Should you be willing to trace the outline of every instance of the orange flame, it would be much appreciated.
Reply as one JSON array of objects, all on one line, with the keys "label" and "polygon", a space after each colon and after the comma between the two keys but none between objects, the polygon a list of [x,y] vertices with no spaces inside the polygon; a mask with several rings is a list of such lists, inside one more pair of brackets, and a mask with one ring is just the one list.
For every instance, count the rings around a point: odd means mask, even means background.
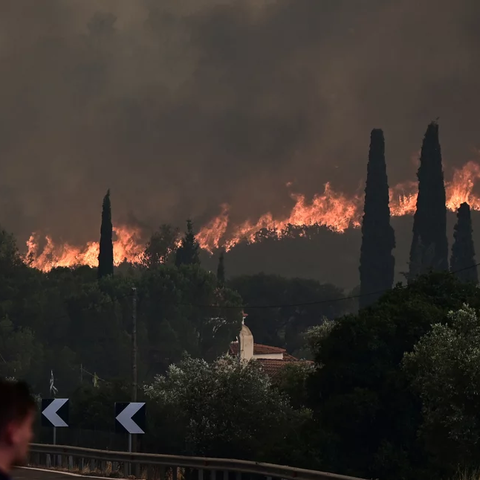
[{"label": "orange flame", "polygon": [[[25,261],[31,266],[46,272],[57,267],[69,267],[81,265],[87,265],[91,267],[96,267],[98,263],[99,246],[98,242],[89,242],[83,247],[73,246],[67,243],[59,244],[55,244],[50,236],[45,236],[43,249],[40,245],[41,243],[41,236],[37,233],[33,233],[27,241],[27,252],[25,256]],[[113,243],[114,257],[114,264],[118,265],[125,261],[136,263],[140,261],[144,250],[144,246],[141,241],[141,233],[139,229],[125,226],[117,226],[113,228],[116,238]]]},{"label": "orange flame", "polygon": [[[253,243],[257,233],[263,229],[274,230],[278,238],[287,234],[286,228],[290,225],[299,227],[317,225],[324,226],[337,233],[342,233],[349,228],[357,228],[361,226],[363,195],[358,194],[351,196],[335,191],[328,182],[324,188],[323,194],[316,194],[309,203],[303,194],[290,194],[295,203],[288,217],[281,219],[274,219],[271,213],[264,214],[255,222],[248,220],[242,224],[229,229],[228,209],[224,209],[221,214],[200,230],[200,234],[197,238],[202,248],[211,252],[222,242],[227,251],[242,241]],[[473,191],[476,181],[480,179],[480,165],[472,161],[464,165],[461,169],[455,170],[452,181],[446,183],[447,208],[452,211],[457,210],[461,203],[466,202],[475,210],[480,210],[480,197],[474,195]],[[390,189],[390,210],[392,216],[401,216],[413,214],[416,210],[417,192],[417,182],[408,181],[397,185]],[[220,232],[216,225],[222,224],[221,234],[217,236]],[[215,237],[215,243],[208,240]]]},{"label": "orange flame", "polygon": [[[295,203],[288,216],[275,219],[271,212],[267,212],[256,221],[247,220],[239,225],[230,225],[229,206],[225,204],[221,206],[221,213],[201,228],[196,237],[201,248],[211,252],[221,247],[229,250],[242,241],[254,243],[258,233],[264,229],[272,231],[279,238],[287,234],[289,225],[300,227],[317,225],[324,226],[337,233],[342,233],[349,228],[358,228],[361,224],[363,201],[363,194],[347,195],[335,190],[326,182],[323,193],[317,194],[309,202],[303,194],[294,193],[290,194]],[[73,246],[67,243],[57,245],[50,236],[45,236],[42,249],[39,234],[33,233],[28,240],[25,261],[30,265],[46,272],[55,267],[82,265],[97,266],[99,247],[97,242],[89,242],[83,247]],[[453,212],[464,202],[468,202],[472,209],[480,211],[480,198],[473,193],[476,182],[480,179],[480,165],[471,160],[460,169],[455,170],[452,181],[446,183],[447,208]],[[145,247],[141,240],[141,233],[139,229],[126,226],[117,226],[113,228],[117,237],[114,243],[114,260],[116,265],[126,261],[133,263],[139,263]],[[416,208],[417,186],[416,182],[406,182],[390,188],[390,208],[392,216],[401,216],[413,214]]]},{"label": "orange flame", "polygon": [[228,217],[229,206],[226,204],[221,205],[222,211],[220,215],[212,219],[206,226],[202,228],[196,236],[196,238],[200,245],[208,245],[210,250],[219,248],[221,240],[225,235],[228,225]]},{"label": "orange flame", "polygon": [[456,211],[462,203],[467,202],[473,210],[480,210],[480,198],[472,193],[476,182],[476,181],[480,179],[480,165],[472,161],[470,161],[460,169],[454,172],[453,179],[446,187],[446,194],[447,198],[446,205],[449,210]]},{"label": "orange flame", "polygon": [[[325,183],[323,194],[315,194],[310,205],[303,194],[291,194],[291,198],[296,202],[288,217],[280,220],[275,220],[270,212],[263,215],[254,223],[249,220],[238,226],[234,227],[232,234],[224,242],[227,251],[243,240],[254,243],[256,234],[263,229],[276,231],[279,238],[288,225],[299,226],[309,226],[316,225],[325,226],[336,232],[343,233],[347,228],[360,226],[360,218],[359,213],[361,205],[361,196],[348,197],[333,190],[329,183]],[[213,249],[211,244],[203,243],[199,242],[201,247],[211,252]],[[202,228],[201,232],[209,228],[210,224]],[[204,234],[201,238],[209,236]]]},{"label": "orange flame", "polygon": [[390,211],[392,216],[402,216],[414,213],[416,209],[417,193],[417,183],[409,181],[398,185],[390,189]]}]

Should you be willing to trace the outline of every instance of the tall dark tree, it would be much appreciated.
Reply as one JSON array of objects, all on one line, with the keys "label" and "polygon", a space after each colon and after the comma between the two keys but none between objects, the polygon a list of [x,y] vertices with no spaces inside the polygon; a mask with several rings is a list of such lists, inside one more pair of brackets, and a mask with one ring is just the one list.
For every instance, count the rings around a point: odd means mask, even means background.
[{"label": "tall dark tree", "polygon": [[451,270],[462,282],[469,282],[478,283],[478,275],[475,258],[475,251],[474,246],[470,207],[467,203],[462,203],[457,213],[457,223],[454,228],[454,242],[452,247],[451,264]]},{"label": "tall dark tree", "polygon": [[187,230],[184,236],[181,241],[181,244],[176,253],[176,266],[185,265],[198,264],[200,263],[199,254],[199,245],[195,238],[195,235],[193,231],[193,225],[191,220],[187,220]]},{"label": "tall dark tree", "polygon": [[225,284],[225,274],[224,257],[224,253],[222,250],[219,257],[219,261],[217,269],[217,283],[219,287],[223,287]]},{"label": "tall dark tree", "polygon": [[420,160],[420,165],[417,175],[419,181],[417,202],[413,228],[413,238],[410,253],[410,264],[409,279],[411,280],[420,274],[430,271],[448,270],[448,246],[446,230],[446,200],[441,150],[439,139],[439,125],[433,121],[428,127],[423,142]]},{"label": "tall dark tree", "polygon": [[393,285],[395,260],[392,251],[395,247],[395,237],[393,228],[390,224],[389,191],[385,157],[385,144],[383,131],[375,128],[371,133],[371,139],[365,193],[364,213],[362,227],[362,240],[360,262],[360,308],[364,307],[373,302],[386,290],[390,289]]},{"label": "tall dark tree", "polygon": [[102,219],[100,237],[98,262],[99,260],[98,271],[98,279],[102,278],[108,275],[113,275],[114,264],[113,249],[113,230],[111,213],[110,190],[108,190],[103,200],[102,213]]}]

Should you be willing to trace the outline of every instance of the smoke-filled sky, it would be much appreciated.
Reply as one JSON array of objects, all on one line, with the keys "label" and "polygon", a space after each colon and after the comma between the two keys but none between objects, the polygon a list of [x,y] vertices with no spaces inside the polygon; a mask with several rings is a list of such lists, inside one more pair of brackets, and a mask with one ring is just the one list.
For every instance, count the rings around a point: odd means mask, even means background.
[{"label": "smoke-filled sky", "polygon": [[439,116],[446,171],[476,157],[475,148],[480,146],[478,114],[480,110],[479,0],[3,0],[0,5],[0,222],[23,239],[35,229],[75,242],[98,237],[101,201],[106,190],[111,187],[114,219],[135,218],[151,227],[167,221],[181,226],[188,216],[201,224],[218,213],[223,202],[231,204],[231,217],[243,220],[270,211],[281,213],[292,205],[286,184],[293,181],[292,189],[309,195],[321,191],[326,181],[352,194],[364,181],[370,129],[378,126],[385,130],[390,184],[414,178],[416,167],[412,157],[419,148],[427,123]]}]

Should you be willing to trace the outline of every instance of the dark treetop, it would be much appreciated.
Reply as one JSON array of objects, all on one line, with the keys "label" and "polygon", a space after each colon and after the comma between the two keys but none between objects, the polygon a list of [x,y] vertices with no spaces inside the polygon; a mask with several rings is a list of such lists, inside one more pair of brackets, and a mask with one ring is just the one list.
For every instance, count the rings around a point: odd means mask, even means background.
[{"label": "dark treetop", "polygon": [[199,255],[199,245],[195,238],[193,231],[193,225],[191,220],[187,220],[187,230],[184,237],[182,238],[181,245],[178,249],[176,255],[176,262],[175,262],[177,266],[184,265],[200,264]]},{"label": "dark treetop", "polygon": [[441,149],[439,139],[439,128],[437,122],[432,122],[428,127],[423,142],[420,160],[420,166],[417,174],[419,182],[416,212],[414,216],[413,237],[410,255],[410,269],[409,276],[410,280],[420,274],[430,271],[448,270],[448,245],[446,231],[446,200],[442,162]]},{"label": "dark treetop", "polygon": [[462,282],[469,282],[478,283],[478,275],[475,258],[475,252],[472,231],[472,226],[470,208],[467,203],[463,203],[458,210],[457,215],[457,222],[454,228],[454,242],[452,247],[451,264],[451,270]]},{"label": "dark treetop", "polygon": [[395,238],[394,231],[390,224],[389,193],[385,159],[385,144],[383,131],[375,128],[371,133],[371,138],[365,195],[364,213],[362,227],[362,242],[360,260],[360,308],[372,303],[381,295],[381,292],[391,288],[393,283],[395,260],[391,252],[395,247]]},{"label": "dark treetop", "polygon": [[225,273],[224,256],[224,252],[222,251],[219,258],[219,261],[217,269],[217,282],[219,287],[223,287],[225,284]]},{"label": "dark treetop", "polygon": [[111,215],[110,190],[108,190],[103,200],[101,230],[100,235],[99,254],[98,258],[99,262],[98,271],[98,279],[102,278],[108,275],[113,275],[114,262],[113,251],[113,229]]}]

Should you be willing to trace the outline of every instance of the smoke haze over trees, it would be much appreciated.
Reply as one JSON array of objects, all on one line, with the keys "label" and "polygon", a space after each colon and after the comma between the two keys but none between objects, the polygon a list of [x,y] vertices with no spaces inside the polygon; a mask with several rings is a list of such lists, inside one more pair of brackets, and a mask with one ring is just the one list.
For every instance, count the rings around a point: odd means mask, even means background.
[{"label": "smoke haze over trees", "polygon": [[364,163],[358,161],[371,125],[381,125],[389,135],[389,176],[392,183],[414,178],[416,165],[410,160],[419,147],[418,134],[429,120],[441,114],[444,154],[448,169],[472,158],[477,142],[480,66],[476,60],[480,34],[473,21],[480,9],[477,1],[385,0],[318,2],[290,0],[187,0],[183,1],[77,0],[25,0],[0,6],[0,25],[4,40],[0,47],[2,88],[0,92],[1,223],[19,237],[19,244],[35,229],[77,242],[97,239],[98,220],[97,200],[109,185],[116,194],[114,221],[123,217],[153,227],[164,222],[180,226],[184,218],[192,218],[198,226],[215,214],[223,202],[231,204],[231,216],[239,220],[271,210],[277,215],[292,205],[285,184],[293,181],[292,188],[311,196],[326,180],[347,191],[355,191],[365,179]]}]

